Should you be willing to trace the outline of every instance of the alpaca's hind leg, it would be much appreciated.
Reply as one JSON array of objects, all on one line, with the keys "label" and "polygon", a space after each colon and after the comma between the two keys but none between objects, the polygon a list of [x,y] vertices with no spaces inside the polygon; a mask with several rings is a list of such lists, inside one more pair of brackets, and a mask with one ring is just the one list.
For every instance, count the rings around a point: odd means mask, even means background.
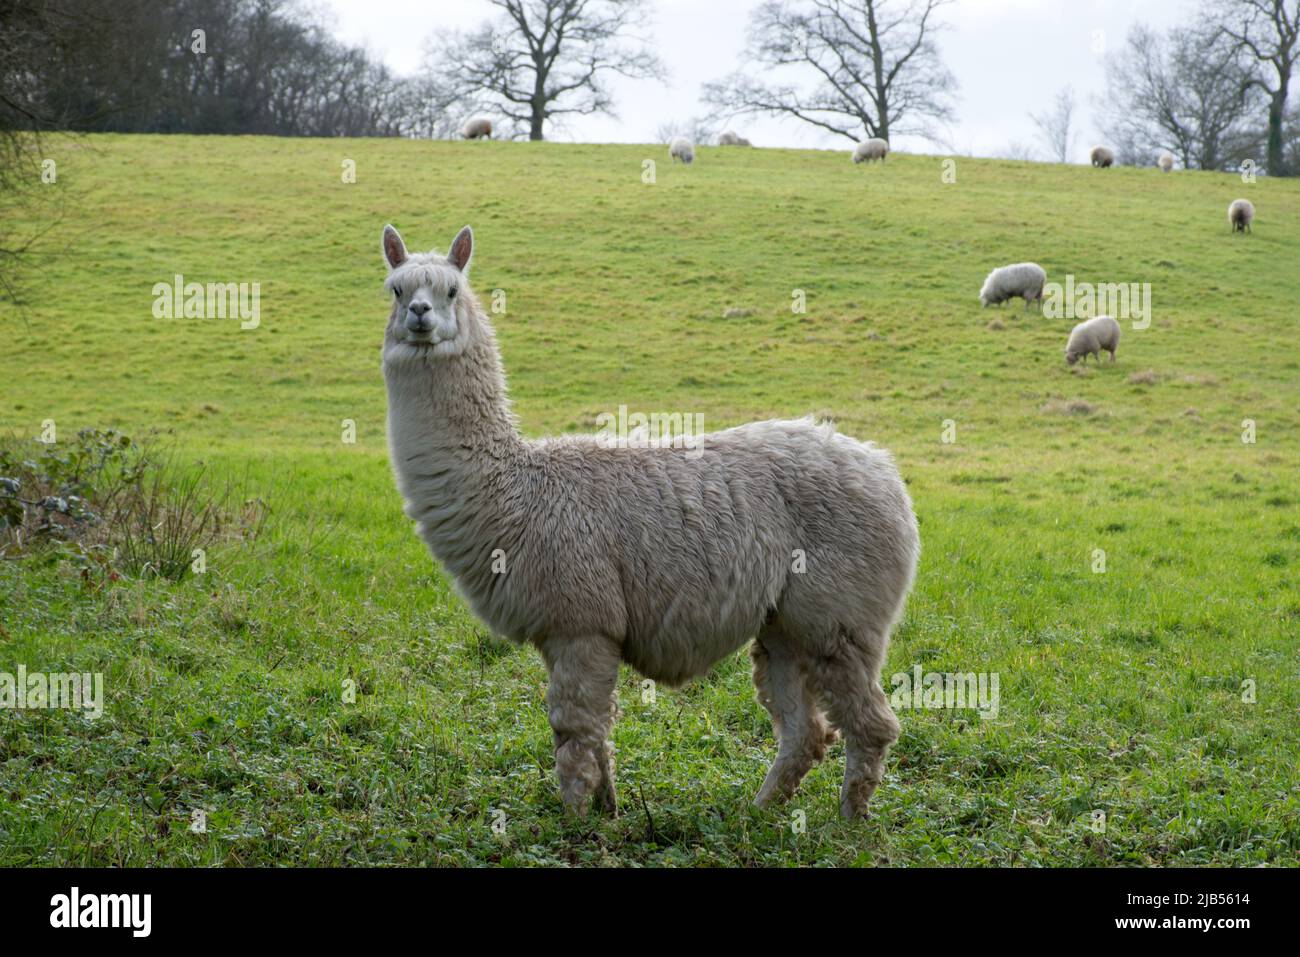
[{"label": "alpaca's hind leg", "polygon": [[584,817],[594,796],[598,806],[614,815],[617,809],[612,764],[612,749],[607,739],[615,716],[614,693],[620,661],[618,649],[612,642],[600,638],[550,639],[541,648],[550,673],[547,696],[548,716],[554,735],[557,774],[563,801],[567,809]]},{"label": "alpaca's hind leg", "polygon": [[846,819],[865,815],[870,798],[883,777],[885,755],[900,733],[900,726],[890,707],[879,680],[883,646],[878,650],[850,641],[843,644],[833,656],[813,658],[811,680],[826,698],[831,721],[844,735],[846,746],[846,770],[841,795],[841,813]]},{"label": "alpaca's hind leg", "polygon": [[762,806],[789,798],[812,766],[824,757],[827,744],[833,739],[834,734],[807,688],[803,671],[794,653],[793,647],[774,622],[764,628],[750,649],[754,667],[754,678],[758,699],[769,712],[778,742],[778,754],[755,799],[755,805]]}]

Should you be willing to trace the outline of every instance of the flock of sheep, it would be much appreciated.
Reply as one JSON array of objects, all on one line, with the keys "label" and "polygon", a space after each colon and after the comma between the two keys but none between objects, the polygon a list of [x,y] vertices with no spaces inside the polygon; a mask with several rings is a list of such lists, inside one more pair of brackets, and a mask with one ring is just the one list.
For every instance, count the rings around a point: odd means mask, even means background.
[{"label": "flock of sheep", "polygon": [[[889,146],[886,140],[879,138],[872,138],[858,144],[852,152],[852,160],[854,164],[879,160],[883,162],[889,151]],[[695,144],[689,137],[679,136],[672,139],[669,145],[670,160],[674,162],[679,161],[687,165],[693,163],[695,156]],[[753,143],[731,131],[726,131],[718,136],[717,146],[734,146],[751,147]]]},{"label": "flock of sheep", "polygon": [[[1041,306],[1047,273],[1038,263],[1026,262],[996,268],[987,276],[978,295],[982,306],[997,305],[1018,296],[1024,300],[1026,310],[1036,299]],[[1103,315],[1079,323],[1072,330],[1067,341],[1065,353],[1066,361],[1071,365],[1091,354],[1099,360],[1101,351],[1109,352],[1114,363],[1120,332],[1119,324],[1113,317]]]},{"label": "flock of sheep", "polygon": [[[1255,214],[1253,203],[1246,199],[1236,199],[1230,205],[1228,211],[1228,220],[1232,232],[1253,232],[1252,225]],[[1095,146],[1090,154],[1091,166],[1098,168],[1108,168],[1114,165],[1116,160],[1114,151],[1104,146]],[[1171,172],[1174,166],[1175,158],[1171,152],[1164,150],[1157,157],[1156,166],[1165,173]]]},{"label": "flock of sheep", "polygon": [[[1045,270],[1036,263],[1017,263],[994,269],[985,280],[979,295],[982,306],[998,304],[1015,297],[1024,298],[1026,310],[1035,299],[1041,304],[1046,278]],[[1065,351],[1066,361],[1072,365],[1091,354],[1100,362],[1100,352],[1107,351],[1114,363],[1120,334],[1119,323],[1112,317],[1103,315],[1079,323],[1070,332]],[[1254,206],[1248,199],[1235,199],[1228,208],[1228,221],[1232,232],[1253,232]],[[889,142],[880,138],[870,138],[855,145],[851,155],[853,164],[885,160],[889,152]],[[691,165],[695,159],[695,144],[688,136],[677,136],[669,144],[670,161]],[[467,121],[460,132],[465,139],[491,138],[492,121],[479,117]],[[1111,148],[1098,145],[1090,153],[1091,166],[1098,168],[1109,168],[1116,164],[1116,156]],[[718,146],[752,146],[751,142],[730,130],[718,136]],[[1172,172],[1175,160],[1173,154],[1166,149],[1156,158],[1156,167],[1166,173]]]}]

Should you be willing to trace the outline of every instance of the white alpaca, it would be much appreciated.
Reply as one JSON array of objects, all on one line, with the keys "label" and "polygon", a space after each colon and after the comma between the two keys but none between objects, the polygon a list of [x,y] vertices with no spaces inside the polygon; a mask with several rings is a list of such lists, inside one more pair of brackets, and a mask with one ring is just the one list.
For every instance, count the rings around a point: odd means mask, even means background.
[{"label": "white alpaca", "polygon": [[497,634],[538,647],[550,674],[547,702],[562,798],[569,809],[584,814],[593,800],[613,813],[616,806],[609,736],[615,712],[614,693],[620,662],[671,686],[699,675],[753,638],[754,682],[779,739],[778,755],[755,800],[759,805],[790,796],[838,729],[846,740],[846,769],[840,804],[845,816],[862,815],[884,772],[884,759],[900,728],[879,682],[889,635],[913,581],[920,540],[909,496],[888,453],[806,420],[760,422],[701,436],[690,446],[645,442],[617,448],[595,436],[567,436],[531,441],[520,438],[511,412],[493,329],[466,281],[474,240],[468,226],[457,235],[447,254],[410,254],[391,225],[382,234],[393,304],[382,348],[391,461],[407,515],[477,615]]}]

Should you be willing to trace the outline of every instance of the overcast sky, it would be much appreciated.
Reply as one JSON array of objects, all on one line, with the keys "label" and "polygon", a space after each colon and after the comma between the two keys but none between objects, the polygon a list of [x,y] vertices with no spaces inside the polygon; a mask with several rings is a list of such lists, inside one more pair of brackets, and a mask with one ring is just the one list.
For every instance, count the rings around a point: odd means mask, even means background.
[{"label": "overcast sky", "polygon": [[[957,81],[957,120],[945,134],[956,152],[996,156],[1017,142],[1042,148],[1028,113],[1045,110],[1063,85],[1072,83],[1080,106],[1072,158],[1081,162],[1101,135],[1093,100],[1105,90],[1104,59],[1093,48],[1117,49],[1135,21],[1163,28],[1194,20],[1200,0],[958,0],[941,14],[945,29],[937,36],[944,60]],[[653,142],[659,125],[709,113],[698,97],[702,84],[737,69],[744,45],[748,15],[760,0],[653,0],[655,46],[670,70],[669,82],[616,80],[613,84],[619,116],[571,118],[565,128],[548,130],[548,139],[592,142]],[[401,73],[414,72],[420,65],[426,40],[431,34],[474,27],[495,11],[485,0],[316,0],[334,15],[334,33],[349,42],[363,45]],[[729,125],[760,146],[843,147],[848,142],[795,121],[740,117]],[[934,144],[900,137],[893,145],[904,150],[946,152]]]}]

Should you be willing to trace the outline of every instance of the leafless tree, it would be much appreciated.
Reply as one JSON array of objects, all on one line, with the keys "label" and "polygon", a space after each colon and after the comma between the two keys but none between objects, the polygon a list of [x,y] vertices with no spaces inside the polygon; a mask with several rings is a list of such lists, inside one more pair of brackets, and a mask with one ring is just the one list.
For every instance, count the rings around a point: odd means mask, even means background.
[{"label": "leafless tree", "polygon": [[[704,87],[704,99],[728,115],[751,113],[792,117],[855,142],[864,136],[888,139],[894,134],[929,134],[933,122],[951,119],[950,96],[956,81],[943,65],[932,35],[938,28],[934,13],[951,0],[768,0],[754,11],[750,24],[746,60],[756,66],[759,76],[740,71]],[[772,71],[814,79],[811,87],[767,78]]]},{"label": "leafless tree", "polygon": [[1057,95],[1050,109],[1039,114],[1030,114],[1031,119],[1038,128],[1051,156],[1059,163],[1069,163],[1073,133],[1073,118],[1076,104],[1073,88],[1067,84]]},{"label": "leafless tree", "polygon": [[1106,132],[1118,150],[1121,162],[1149,165],[1161,149],[1170,149],[1188,169],[1220,169],[1237,165],[1255,152],[1258,143],[1251,122],[1251,64],[1236,46],[1215,31],[1176,28],[1162,35],[1141,24],[1132,28],[1122,49],[1107,58],[1108,89],[1105,110]]},{"label": "leafless tree", "polygon": [[1300,0],[1218,0],[1211,9],[1220,32],[1255,59],[1260,69],[1247,81],[1268,97],[1268,118],[1266,164],[1269,175],[1290,175],[1293,171],[1288,169],[1285,143],[1288,90],[1300,56]]},{"label": "leafless tree", "polygon": [[614,103],[605,79],[611,74],[640,79],[664,77],[664,66],[649,47],[645,34],[649,8],[648,0],[488,0],[501,14],[468,34],[456,34],[433,41],[429,59],[432,71],[472,109],[489,109],[527,127],[530,140],[543,140],[547,121],[569,115],[614,114]]},{"label": "leafless tree", "polygon": [[996,153],[997,158],[1026,162],[1036,160],[1037,156],[1032,145],[1019,140],[1013,140]]},{"label": "leafless tree", "polygon": [[718,132],[716,123],[709,117],[692,117],[683,122],[673,120],[659,124],[655,133],[655,142],[669,143],[678,136],[685,136],[697,145],[706,145],[713,141]]},{"label": "leafless tree", "polygon": [[1289,108],[1284,128],[1285,132],[1284,153],[1286,168],[1292,170],[1300,170],[1300,104],[1292,104]]}]

